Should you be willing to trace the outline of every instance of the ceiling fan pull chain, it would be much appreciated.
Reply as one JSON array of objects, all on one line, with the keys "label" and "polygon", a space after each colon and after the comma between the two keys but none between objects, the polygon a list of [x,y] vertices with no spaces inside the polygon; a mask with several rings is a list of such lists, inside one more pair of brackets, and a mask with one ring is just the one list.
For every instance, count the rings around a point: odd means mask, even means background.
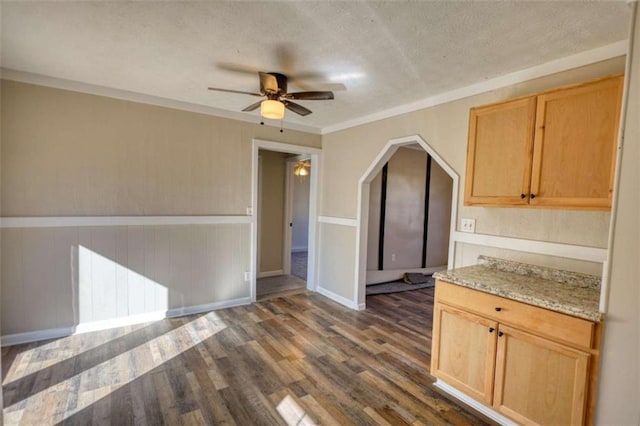
[{"label": "ceiling fan pull chain", "polygon": [[281,120],[281,124],[280,133],[283,133],[283,120]]}]

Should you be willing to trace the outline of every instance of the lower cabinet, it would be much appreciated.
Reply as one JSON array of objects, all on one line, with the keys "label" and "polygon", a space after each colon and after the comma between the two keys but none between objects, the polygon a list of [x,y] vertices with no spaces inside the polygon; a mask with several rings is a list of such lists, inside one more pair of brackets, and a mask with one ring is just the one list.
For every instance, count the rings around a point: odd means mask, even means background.
[{"label": "lower cabinet", "polygon": [[500,325],[496,360],[495,385],[493,399],[493,408],[522,424],[561,425],[582,425],[584,418],[588,370],[590,354],[551,341],[507,326]]},{"label": "lower cabinet", "polygon": [[496,350],[497,322],[440,303],[435,306],[434,315],[434,330],[438,330],[438,340],[434,332],[434,348],[438,349],[432,352],[432,375],[434,370],[438,372],[437,376],[452,385],[463,391],[473,398],[491,406],[494,376],[494,366]]},{"label": "lower cabinet", "polygon": [[[456,307],[455,292],[447,288],[446,299],[439,298],[437,286],[435,300],[431,368],[431,374],[476,400],[521,424],[534,425],[581,425],[586,423],[590,365],[592,361],[591,338],[583,342],[584,347],[572,343],[564,344],[552,335],[540,335],[533,331],[506,323],[500,316],[504,309],[508,319],[514,318],[516,322],[522,322],[518,315],[517,302],[509,301],[508,309],[501,308],[504,304],[499,296],[492,296],[492,306],[481,306],[469,309],[466,305],[472,306],[468,293],[475,290],[464,289],[464,300]],[[552,315],[564,315],[537,308]],[[454,286],[440,281],[439,286]],[[557,322],[555,317],[548,322]],[[575,320],[591,322],[570,317]],[[494,316],[489,311],[497,312]]]}]

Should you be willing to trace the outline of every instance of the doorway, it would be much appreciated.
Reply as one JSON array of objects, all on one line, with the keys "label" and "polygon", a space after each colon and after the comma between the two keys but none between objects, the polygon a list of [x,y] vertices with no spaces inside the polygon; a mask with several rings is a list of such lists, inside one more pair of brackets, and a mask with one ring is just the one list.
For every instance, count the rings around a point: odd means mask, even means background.
[{"label": "doorway", "polygon": [[309,241],[309,212],[310,190],[310,172],[313,165],[310,156],[306,155],[290,156],[286,161],[285,184],[285,215],[284,254],[285,258],[284,267],[284,272],[307,282],[308,249]]},{"label": "doorway", "polygon": [[[421,137],[416,135],[389,141],[369,167],[360,180],[358,191],[358,202],[356,268],[354,287],[354,299],[362,310],[366,305],[366,295],[367,271],[377,269],[376,267],[368,267],[369,242],[370,210],[371,197],[377,196],[371,192],[371,187],[374,180],[400,147],[408,147],[425,151],[431,162],[439,167],[451,180],[450,188],[451,192],[448,227],[439,231],[444,233],[443,237],[448,240],[448,247],[446,251],[446,262],[447,268],[451,268],[454,260],[454,242],[452,238],[454,234],[457,210],[458,190],[458,175],[441,157],[438,153],[425,142]],[[392,253],[388,253],[388,260],[392,259]],[[423,248],[423,255],[422,260],[426,259]],[[420,270],[428,270],[428,268],[416,268]],[[396,274],[400,271],[394,270],[392,274]]]},{"label": "doorway", "polygon": [[[370,183],[366,286],[368,295],[412,290],[435,285],[430,274],[447,268],[447,260],[449,239],[452,180],[422,147],[415,144],[400,147],[383,167]],[[412,282],[408,285],[402,279],[408,279]]]},{"label": "doorway", "polygon": [[[254,140],[253,145],[252,200],[252,247],[251,299],[255,301],[268,295],[285,291],[302,289],[315,290],[317,225],[317,205],[320,157],[321,153],[320,149],[268,141]],[[304,162],[303,180],[293,174],[299,167]],[[304,185],[308,188],[306,197],[299,187]]]}]

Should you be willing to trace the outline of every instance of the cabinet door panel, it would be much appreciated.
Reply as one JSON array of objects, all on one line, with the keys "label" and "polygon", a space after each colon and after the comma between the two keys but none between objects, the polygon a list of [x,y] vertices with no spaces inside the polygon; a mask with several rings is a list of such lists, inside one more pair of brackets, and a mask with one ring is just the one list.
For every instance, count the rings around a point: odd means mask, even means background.
[{"label": "cabinet door panel", "polygon": [[558,206],[607,209],[611,207],[611,200],[622,89],[622,77],[604,79],[598,82],[552,92],[538,96],[531,192],[535,197],[530,200],[531,205],[548,206]]},{"label": "cabinet door panel", "polygon": [[582,425],[584,416],[589,354],[550,341],[506,326],[500,325],[496,363],[494,409],[523,424],[560,425]]},{"label": "cabinet door panel", "polygon": [[489,106],[472,108],[470,112],[469,135],[465,189],[465,205],[518,205],[527,204],[530,185],[536,98],[530,97]]},{"label": "cabinet door panel", "polygon": [[431,369],[431,374],[441,379],[478,400],[490,405],[492,398],[495,358],[497,323],[441,303],[436,303],[434,311],[434,328]]}]

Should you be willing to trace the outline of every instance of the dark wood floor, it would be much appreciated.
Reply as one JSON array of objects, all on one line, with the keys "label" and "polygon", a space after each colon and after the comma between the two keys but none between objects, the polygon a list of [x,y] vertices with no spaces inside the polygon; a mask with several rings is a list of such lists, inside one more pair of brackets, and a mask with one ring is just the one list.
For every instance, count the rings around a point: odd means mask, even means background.
[{"label": "dark wood floor", "polygon": [[149,424],[237,424],[241,425],[280,424],[439,424],[472,425],[485,424],[482,420],[441,396],[430,387],[429,365],[433,288],[367,298],[367,311],[351,311],[317,294],[307,292],[245,306],[136,326],[2,349],[2,370],[6,424]]}]

